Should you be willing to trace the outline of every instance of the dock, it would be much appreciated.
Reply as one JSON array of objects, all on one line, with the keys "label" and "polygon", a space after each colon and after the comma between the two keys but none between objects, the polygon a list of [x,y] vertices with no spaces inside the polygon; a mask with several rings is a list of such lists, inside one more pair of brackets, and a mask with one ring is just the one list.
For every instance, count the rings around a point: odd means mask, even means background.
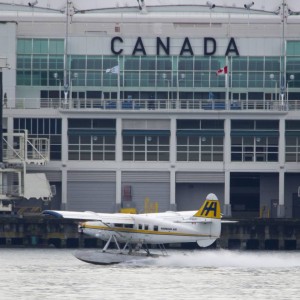
[{"label": "dock", "polygon": [[[33,216],[0,216],[0,248],[11,247],[27,247],[46,248],[50,247],[61,248],[98,248],[103,247],[103,242],[98,239],[89,237],[77,232],[77,224],[74,220],[49,218],[39,215]],[[222,231],[221,238],[216,241],[212,247],[215,248],[248,250],[300,250],[300,219],[283,219],[260,218],[248,220],[237,220],[237,223],[228,223],[222,224]],[[196,242],[191,244],[170,244],[165,246],[168,248],[185,249],[187,248],[198,249]]]}]

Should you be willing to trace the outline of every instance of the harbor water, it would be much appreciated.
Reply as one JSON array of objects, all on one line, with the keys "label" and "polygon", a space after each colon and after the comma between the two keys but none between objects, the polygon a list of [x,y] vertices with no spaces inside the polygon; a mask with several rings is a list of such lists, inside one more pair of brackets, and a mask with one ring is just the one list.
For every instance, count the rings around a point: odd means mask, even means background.
[{"label": "harbor water", "polygon": [[0,300],[17,299],[44,299],[106,299],[137,299],[141,300],[170,299],[266,299],[300,299],[300,252],[247,252],[223,250],[179,251],[170,252],[168,257],[152,258],[124,263],[117,265],[103,266],[88,264],[77,260],[73,255],[73,251],[68,249],[0,249]]}]

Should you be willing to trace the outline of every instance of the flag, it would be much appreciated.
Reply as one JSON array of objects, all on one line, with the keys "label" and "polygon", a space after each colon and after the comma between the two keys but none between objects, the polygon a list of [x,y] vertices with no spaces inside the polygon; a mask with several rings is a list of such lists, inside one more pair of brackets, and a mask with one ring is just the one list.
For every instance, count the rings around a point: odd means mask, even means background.
[{"label": "flag", "polygon": [[228,74],[228,67],[227,66],[223,66],[225,67],[218,69],[220,70],[217,70],[216,74],[217,76],[222,75]]},{"label": "flag", "polygon": [[120,74],[119,73],[119,65],[115,66],[114,67],[110,69],[106,69],[106,73]]}]

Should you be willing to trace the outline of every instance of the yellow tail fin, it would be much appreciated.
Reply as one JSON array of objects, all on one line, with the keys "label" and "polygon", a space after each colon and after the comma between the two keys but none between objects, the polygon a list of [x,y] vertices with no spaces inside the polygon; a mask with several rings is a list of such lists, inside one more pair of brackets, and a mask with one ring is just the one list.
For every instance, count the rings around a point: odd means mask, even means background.
[{"label": "yellow tail fin", "polygon": [[207,199],[201,207],[194,216],[194,217],[198,217],[211,218],[220,219],[221,217],[221,211],[220,204],[215,194],[210,194],[205,198]]}]

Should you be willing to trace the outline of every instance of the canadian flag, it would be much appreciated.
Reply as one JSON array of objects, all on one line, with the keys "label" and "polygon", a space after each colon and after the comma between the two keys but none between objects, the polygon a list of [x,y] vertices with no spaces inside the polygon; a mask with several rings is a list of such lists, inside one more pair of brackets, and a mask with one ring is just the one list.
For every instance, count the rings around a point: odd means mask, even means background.
[{"label": "canadian flag", "polygon": [[225,66],[224,67],[219,69],[219,70],[216,71],[216,74],[217,76],[222,75],[228,74],[228,68],[229,67]]}]

